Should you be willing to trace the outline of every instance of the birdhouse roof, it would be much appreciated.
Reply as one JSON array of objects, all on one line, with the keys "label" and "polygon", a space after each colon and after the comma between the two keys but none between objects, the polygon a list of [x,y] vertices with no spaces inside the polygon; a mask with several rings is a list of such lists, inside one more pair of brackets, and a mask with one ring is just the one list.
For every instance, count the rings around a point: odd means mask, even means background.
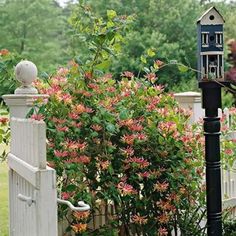
[{"label": "birdhouse roof", "polygon": [[217,9],[214,6],[210,8],[197,20],[198,25],[200,23],[202,25],[211,25],[224,24],[225,21],[223,17]]}]

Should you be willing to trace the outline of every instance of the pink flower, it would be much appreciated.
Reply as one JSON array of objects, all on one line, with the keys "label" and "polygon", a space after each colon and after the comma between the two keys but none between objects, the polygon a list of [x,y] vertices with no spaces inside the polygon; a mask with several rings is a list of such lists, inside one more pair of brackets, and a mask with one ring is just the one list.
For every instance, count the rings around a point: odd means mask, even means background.
[{"label": "pink flower", "polygon": [[232,149],[226,149],[225,152],[225,154],[229,155],[233,155],[234,153]]},{"label": "pink flower", "polygon": [[162,228],[159,228],[158,232],[158,236],[167,236],[168,234],[168,232],[166,228],[160,227]]},{"label": "pink flower", "polygon": [[143,130],[143,126],[139,124],[133,124],[130,126],[130,130],[135,131],[137,131],[138,132]]},{"label": "pink flower", "polygon": [[143,141],[147,140],[147,136],[146,135],[142,133],[138,133],[136,136],[137,139],[139,140],[143,140]]},{"label": "pink flower", "polygon": [[90,71],[86,72],[85,71],[84,77],[85,75],[85,79],[92,79],[93,75],[92,76],[92,72],[88,72]]},{"label": "pink flower", "polygon": [[4,56],[9,54],[10,53],[9,50],[5,49],[1,49],[0,52],[0,56]]},{"label": "pink flower", "polygon": [[91,158],[85,155],[83,155],[78,157],[77,157],[69,159],[70,160],[65,160],[65,163],[79,163],[88,164],[89,163]]},{"label": "pink flower", "polygon": [[147,216],[141,216],[138,214],[136,215],[134,215],[131,217],[133,222],[137,224],[143,225],[147,223],[148,219],[147,221]]},{"label": "pink flower", "polygon": [[137,194],[137,191],[133,188],[134,187],[126,183],[122,182],[120,182],[117,186],[118,189],[120,193],[124,195],[124,196],[129,195]]},{"label": "pink flower", "polygon": [[150,175],[150,173],[146,171],[142,173],[137,174],[142,178],[148,178]]},{"label": "pink flower", "polygon": [[55,156],[60,158],[67,157],[68,156],[68,152],[66,151],[64,151],[54,150],[54,154]]},{"label": "pink flower", "polygon": [[162,182],[164,183],[157,182],[154,187],[154,190],[157,190],[159,192],[164,192],[168,189],[169,185],[170,184],[166,182]]},{"label": "pink flower", "polygon": [[99,162],[99,166],[100,166],[102,170],[107,170],[110,164],[110,161],[106,160],[107,161],[103,161]]},{"label": "pink flower", "polygon": [[71,119],[76,119],[74,120],[78,119],[79,115],[75,113],[72,112],[68,114],[68,117]]},{"label": "pink flower", "polygon": [[101,126],[96,124],[97,125],[92,125],[91,128],[96,131],[98,131],[102,130],[102,127]]},{"label": "pink flower", "polygon": [[82,122],[77,123],[76,121],[72,121],[71,124],[72,126],[77,128],[81,128],[82,124]]},{"label": "pink flower", "polygon": [[131,156],[134,155],[134,149],[132,147],[128,147],[124,149],[120,149],[123,154],[127,156]]},{"label": "pink flower", "polygon": [[75,108],[75,112],[77,112],[77,114],[81,114],[87,112],[87,113],[91,113],[94,111],[90,108],[86,107],[82,104],[78,104]]},{"label": "pink flower", "polygon": [[61,195],[62,199],[64,200],[68,200],[69,199],[71,194],[66,192],[62,192]]},{"label": "pink flower", "polygon": [[69,73],[69,69],[68,68],[64,68],[62,67],[58,69],[57,74],[59,76],[65,76]]},{"label": "pink flower", "polygon": [[39,121],[44,119],[45,117],[41,114],[34,114],[29,118],[36,120],[38,120]]},{"label": "pink flower", "polygon": [[159,60],[157,60],[153,63],[159,67],[163,65],[165,63]]},{"label": "pink flower", "polygon": [[132,157],[134,158],[130,158],[124,162],[127,162],[125,163],[135,164],[140,168],[144,168],[148,167],[150,163],[146,160],[144,158]]},{"label": "pink flower", "polygon": [[55,117],[53,117],[52,120],[54,123],[62,124],[66,123],[67,120],[63,119],[59,119]]},{"label": "pink flower", "polygon": [[8,118],[4,117],[0,117],[0,122],[2,125],[6,125],[9,120]]},{"label": "pink flower", "polygon": [[148,73],[150,74],[146,74],[144,77],[148,79],[148,81],[151,81],[149,82],[154,83],[156,81],[156,77],[157,78],[155,73]]},{"label": "pink flower", "polygon": [[133,145],[134,141],[136,137],[134,134],[130,134],[132,135],[125,135],[121,137],[123,138],[121,138],[123,142],[128,144],[129,145]]},{"label": "pink flower", "polygon": [[65,127],[61,126],[56,126],[57,131],[62,132],[66,132],[70,129],[68,127],[64,126]]},{"label": "pink flower", "polygon": [[129,78],[133,78],[134,76],[135,75],[131,72],[127,71],[124,72],[120,75],[123,77]]}]

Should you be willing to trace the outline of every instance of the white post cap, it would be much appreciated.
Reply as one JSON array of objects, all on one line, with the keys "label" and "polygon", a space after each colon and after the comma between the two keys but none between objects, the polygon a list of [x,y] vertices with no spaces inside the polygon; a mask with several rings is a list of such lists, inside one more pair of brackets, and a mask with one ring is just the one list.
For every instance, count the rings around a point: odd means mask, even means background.
[{"label": "white post cap", "polygon": [[36,65],[30,61],[24,60],[22,61],[16,65],[15,69],[15,73],[16,79],[23,85],[15,90],[15,94],[36,94],[38,93],[37,89],[32,86],[32,82],[35,80],[36,80],[38,72]]}]

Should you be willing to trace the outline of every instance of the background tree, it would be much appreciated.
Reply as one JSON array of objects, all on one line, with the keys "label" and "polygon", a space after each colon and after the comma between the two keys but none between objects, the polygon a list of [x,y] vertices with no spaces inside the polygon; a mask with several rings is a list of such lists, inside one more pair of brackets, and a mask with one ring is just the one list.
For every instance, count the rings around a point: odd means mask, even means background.
[{"label": "background tree", "polygon": [[66,43],[65,38],[65,19],[62,13],[62,9],[56,1],[48,0],[39,0],[35,1],[27,0],[7,0],[2,2],[0,10],[0,26],[1,30],[0,41],[0,48],[6,48],[11,51],[16,51],[22,58],[26,58],[35,62],[40,69],[48,70],[61,64],[65,63],[66,54],[65,51]]}]

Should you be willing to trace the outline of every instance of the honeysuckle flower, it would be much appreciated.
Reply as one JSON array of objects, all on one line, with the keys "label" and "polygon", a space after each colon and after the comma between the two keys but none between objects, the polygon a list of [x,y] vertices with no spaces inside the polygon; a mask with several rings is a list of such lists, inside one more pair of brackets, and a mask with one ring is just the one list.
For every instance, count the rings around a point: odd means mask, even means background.
[{"label": "honeysuckle flower", "polygon": [[70,129],[66,126],[62,126],[58,125],[57,127],[56,125],[56,130],[60,132],[66,132]]},{"label": "honeysuckle flower", "polygon": [[65,157],[67,157],[69,153],[67,152],[69,151],[64,151],[54,150],[54,154],[55,156],[60,158]]},{"label": "honeysuckle flower", "polygon": [[130,130],[134,131],[139,132],[143,130],[143,126],[139,124],[132,124],[131,126],[130,124],[130,128],[129,126]]},{"label": "honeysuckle flower", "polygon": [[134,74],[133,73],[129,71],[126,71],[122,73],[121,76],[123,77],[130,78],[130,79],[134,77]]},{"label": "honeysuckle flower", "polygon": [[122,136],[121,140],[125,143],[127,143],[129,145],[133,145],[134,141],[136,137],[137,136],[133,134],[131,135],[126,135]]},{"label": "honeysuckle flower", "polygon": [[167,191],[168,187],[169,187],[169,183],[165,182],[162,183],[158,182],[154,185],[154,190],[155,190],[159,192],[163,192]]},{"label": "honeysuckle flower", "polygon": [[157,60],[153,63],[159,67],[165,64],[164,63],[164,62],[160,60]]},{"label": "honeysuckle flower", "polygon": [[146,79],[152,83],[156,82],[156,80],[157,78],[155,73],[150,73],[148,74],[147,74],[143,77],[148,78]]},{"label": "honeysuckle flower", "polygon": [[75,224],[71,225],[72,228],[74,232],[79,233],[85,232],[87,228],[87,224],[83,223],[77,223],[79,224]]},{"label": "honeysuckle flower", "polygon": [[58,119],[60,118],[53,117],[52,120],[54,123],[61,124],[65,124],[67,120],[63,119]]},{"label": "honeysuckle flower", "polygon": [[147,220],[147,216],[141,216],[138,214],[134,215],[131,217],[131,218],[134,223],[141,225],[147,224],[148,218]]},{"label": "honeysuckle flower", "polygon": [[176,209],[174,205],[171,204],[170,200],[166,200],[160,199],[161,200],[156,202],[157,207],[165,211],[172,211],[172,212],[176,210],[174,209]]},{"label": "honeysuckle flower", "polygon": [[233,155],[234,153],[232,149],[225,149],[224,153],[225,151],[225,154],[229,155]]},{"label": "honeysuckle flower", "polygon": [[98,131],[102,130],[102,126],[95,124],[96,125],[92,125],[91,127],[93,130]]},{"label": "honeysuckle flower", "polygon": [[151,174],[148,172],[146,171],[142,173],[138,173],[139,177],[144,178],[148,178]]},{"label": "honeysuckle flower", "polygon": [[39,120],[44,120],[45,119],[44,115],[40,114],[33,114],[33,116],[32,114],[30,118],[36,120],[41,121]]},{"label": "honeysuckle flower", "polygon": [[158,218],[157,216],[157,221],[161,224],[168,224],[169,220],[170,220],[170,216],[168,214],[165,213],[161,214]]},{"label": "honeysuckle flower", "polygon": [[59,76],[63,76],[63,77],[67,75],[69,73],[69,69],[64,67],[60,67],[57,71],[57,75]]},{"label": "honeysuckle flower", "polygon": [[134,154],[134,149],[131,147],[129,146],[123,149],[120,148],[120,149],[122,153],[123,154],[127,156],[128,157],[129,156],[133,156]]},{"label": "honeysuckle flower", "polygon": [[0,52],[0,56],[5,56],[9,54],[10,54],[9,50],[5,49],[1,49]]},{"label": "honeysuckle flower", "polygon": [[99,162],[99,166],[100,166],[102,170],[107,170],[110,164],[110,161],[106,160],[107,161],[101,161]]},{"label": "honeysuckle flower", "polygon": [[147,136],[143,133],[137,133],[136,136],[137,139],[140,140],[144,141],[147,140]]},{"label": "honeysuckle flower", "polygon": [[2,125],[6,125],[8,123],[9,119],[5,117],[0,117],[0,122]]},{"label": "honeysuckle flower", "polygon": [[68,200],[71,196],[71,194],[67,192],[63,192],[62,191],[61,196],[63,200]]},{"label": "honeysuckle flower", "polygon": [[166,228],[162,227],[161,226],[158,230],[158,236],[167,236],[168,234],[168,232]]},{"label": "honeysuckle flower", "polygon": [[63,161],[66,163],[79,163],[86,164],[90,163],[91,158],[85,155],[81,155],[81,156],[73,158],[71,158],[67,160]]},{"label": "honeysuckle flower", "polygon": [[127,196],[125,195],[130,195],[137,194],[137,192],[133,187],[133,186],[123,182],[120,182],[117,186],[118,189],[122,195]]},{"label": "honeysuckle flower", "polygon": [[83,124],[82,122],[77,123],[76,121],[72,121],[71,124],[72,127],[81,128]]},{"label": "honeysuckle flower", "polygon": [[144,168],[148,167],[150,163],[146,160],[143,158],[134,157],[132,158],[130,157],[129,159],[125,160],[125,162],[131,164],[131,165],[135,164],[140,168]]},{"label": "honeysuckle flower", "polygon": [[73,211],[73,215],[77,220],[81,220],[86,219],[89,217],[90,213],[89,211],[79,212],[80,211],[75,211],[74,213]]},{"label": "honeysuckle flower", "polygon": [[72,112],[68,114],[68,116],[70,119],[74,119],[77,120],[79,116],[77,113],[74,113]]}]

